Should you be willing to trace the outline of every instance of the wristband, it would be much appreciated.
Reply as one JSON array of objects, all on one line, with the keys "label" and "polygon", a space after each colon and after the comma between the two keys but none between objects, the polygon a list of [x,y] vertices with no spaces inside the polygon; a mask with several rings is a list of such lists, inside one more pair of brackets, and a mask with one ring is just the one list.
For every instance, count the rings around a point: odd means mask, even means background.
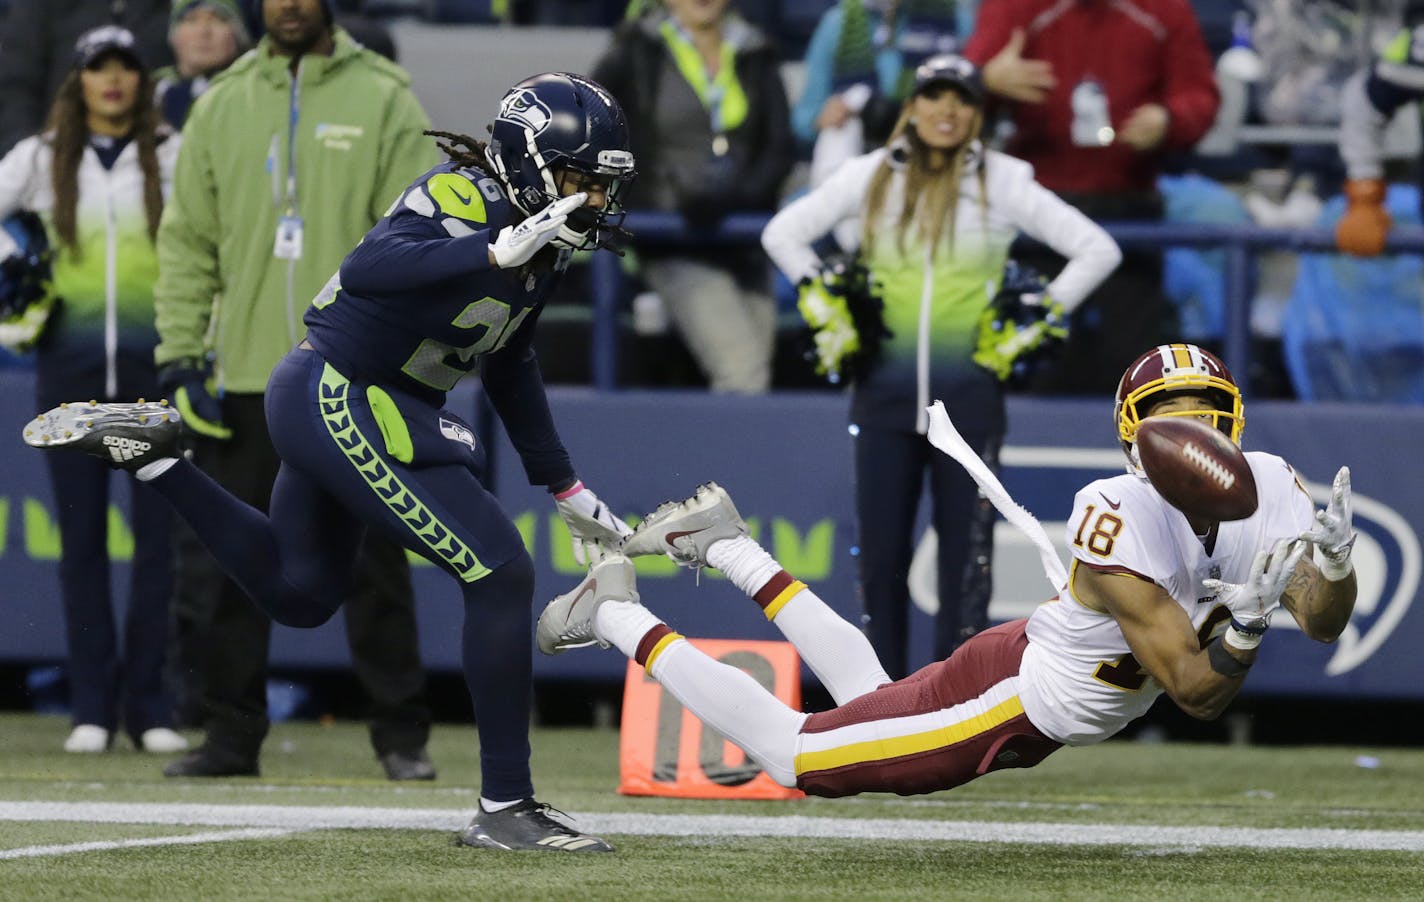
[{"label": "wristband", "polygon": [[581,481],[576,479],[569,487],[561,491],[553,493],[556,501],[562,501],[584,489],[584,487]]},{"label": "wristband", "polygon": [[[1227,651],[1223,640],[1216,640],[1209,644],[1207,650],[1210,665],[1215,672],[1223,676],[1230,677],[1242,676],[1249,671],[1251,664],[1241,661]],[[1255,641],[1259,642],[1259,635]]]},{"label": "wristband", "polygon": [[1268,620],[1262,618],[1245,623],[1240,622],[1233,615],[1229,626],[1223,637],[1223,641],[1236,650],[1247,651],[1258,647],[1268,627]]}]

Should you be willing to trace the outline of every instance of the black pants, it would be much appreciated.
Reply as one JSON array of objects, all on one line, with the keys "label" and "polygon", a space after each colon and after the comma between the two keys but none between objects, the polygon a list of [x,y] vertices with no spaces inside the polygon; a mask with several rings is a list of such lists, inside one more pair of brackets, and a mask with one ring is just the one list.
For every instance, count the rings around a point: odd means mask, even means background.
[{"label": "black pants", "polygon": [[[177,557],[175,664],[185,688],[186,707],[206,731],[208,743],[255,756],[268,731],[266,685],[272,621],[228,578],[184,523],[178,530]],[[369,534],[357,563],[356,590],[343,606],[355,673],[371,699],[370,734],[376,753],[422,749],[429,736],[431,715],[426,698],[425,676],[420,660],[408,561],[404,548]],[[229,441],[199,440],[194,460],[234,495],[266,512],[279,463],[269,439],[261,395],[228,395],[223,402],[224,418],[235,434]]]},{"label": "black pants", "polygon": [[[1164,258],[1159,248],[1124,248],[1122,264],[1070,316],[1070,335],[1058,356],[1037,371],[1030,386],[1035,393],[1111,396],[1125,370],[1139,355],[1159,344],[1180,340],[1178,315],[1163,289]],[[1162,217],[1162,200],[1157,195],[1067,195],[1062,198],[1096,221],[1159,221]],[[1011,256],[1050,277],[1063,268],[1064,259],[1042,245],[1016,245]]]},{"label": "black pants", "polygon": [[[136,741],[146,729],[174,725],[174,701],[164,678],[172,581],[169,536],[171,513],[165,501],[148,487],[114,473],[102,460],[70,451],[44,455],[54,498],[62,549],[59,574],[68,655],[67,670],[73,724],[93,724],[115,732],[121,725]],[[113,487],[126,483],[131,486],[131,528],[133,547],[126,614],[119,625],[111,588],[109,511]],[[66,401],[103,397],[103,371],[87,373],[45,360],[39,368],[37,408],[44,411]],[[124,366],[120,373],[120,393],[153,397],[157,389],[152,367]],[[88,362],[102,368],[103,350],[100,346]]]},{"label": "black pants", "polygon": [[[939,451],[912,429],[901,431],[861,426],[854,447],[861,590],[866,634],[891,679],[901,679],[909,674],[907,651],[910,600],[907,580],[914,549],[914,524],[927,470],[933,511],[930,518],[938,537],[937,580],[940,607],[935,624],[933,659],[940,660],[987,625],[987,609],[991,591],[992,507],[980,497],[977,486],[961,465]],[[964,434],[969,445],[996,469],[1000,436]]]}]

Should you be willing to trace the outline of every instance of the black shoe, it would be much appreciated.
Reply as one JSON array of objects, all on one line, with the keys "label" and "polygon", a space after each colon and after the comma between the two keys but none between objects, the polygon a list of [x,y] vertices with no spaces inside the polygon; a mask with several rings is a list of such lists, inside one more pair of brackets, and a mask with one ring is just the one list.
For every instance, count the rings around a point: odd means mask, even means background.
[{"label": "black shoe", "polygon": [[387,779],[393,781],[434,780],[438,774],[424,749],[418,749],[413,752],[390,751],[378,757],[385,771]]},{"label": "black shoe", "polygon": [[259,776],[259,770],[256,757],[220,747],[205,744],[185,755],[168,763],[163,770],[165,777],[202,777]]},{"label": "black shoe", "polygon": [[480,806],[470,825],[460,834],[459,843],[473,847],[509,850],[563,851],[570,852],[613,852],[615,847],[602,838],[580,833],[553,817],[551,813],[567,817],[561,812],[531,798],[497,812],[487,812]]},{"label": "black shoe", "polygon": [[50,448],[70,447],[101,458],[112,467],[133,471],[152,461],[179,456],[180,419],[177,411],[168,406],[167,401],[147,402],[141,400],[137,403],[66,403],[36,417],[23,430],[24,441],[33,447]]}]

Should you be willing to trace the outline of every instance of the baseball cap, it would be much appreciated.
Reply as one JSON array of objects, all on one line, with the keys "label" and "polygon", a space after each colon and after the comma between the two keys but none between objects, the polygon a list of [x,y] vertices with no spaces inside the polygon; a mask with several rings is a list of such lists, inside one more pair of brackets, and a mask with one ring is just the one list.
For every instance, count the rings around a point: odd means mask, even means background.
[{"label": "baseball cap", "polygon": [[174,0],[170,16],[170,30],[177,27],[192,9],[205,8],[213,11],[229,23],[233,29],[239,49],[244,49],[251,46],[252,42],[248,24],[237,0]]},{"label": "baseball cap", "polygon": [[145,68],[143,60],[138,51],[136,39],[132,32],[118,25],[106,25],[84,32],[77,41],[74,50],[74,68],[79,69],[87,68],[105,54],[116,53],[126,58],[141,70]]},{"label": "baseball cap", "polygon": [[947,84],[960,90],[970,102],[976,105],[983,103],[985,91],[981,73],[978,67],[969,60],[956,54],[940,54],[928,58],[916,68],[913,93],[918,94],[934,84]]}]

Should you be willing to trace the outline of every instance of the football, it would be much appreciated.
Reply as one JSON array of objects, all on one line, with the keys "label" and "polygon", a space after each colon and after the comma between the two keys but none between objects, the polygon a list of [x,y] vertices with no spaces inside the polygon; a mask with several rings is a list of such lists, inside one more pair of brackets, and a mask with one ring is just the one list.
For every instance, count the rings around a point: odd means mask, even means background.
[{"label": "football", "polygon": [[1160,416],[1146,419],[1138,427],[1137,444],[1141,465],[1153,487],[1173,506],[1190,516],[1215,521],[1241,520],[1251,516],[1258,507],[1257,488],[1249,464],[1240,448],[1221,432],[1202,420],[1184,417]]}]

